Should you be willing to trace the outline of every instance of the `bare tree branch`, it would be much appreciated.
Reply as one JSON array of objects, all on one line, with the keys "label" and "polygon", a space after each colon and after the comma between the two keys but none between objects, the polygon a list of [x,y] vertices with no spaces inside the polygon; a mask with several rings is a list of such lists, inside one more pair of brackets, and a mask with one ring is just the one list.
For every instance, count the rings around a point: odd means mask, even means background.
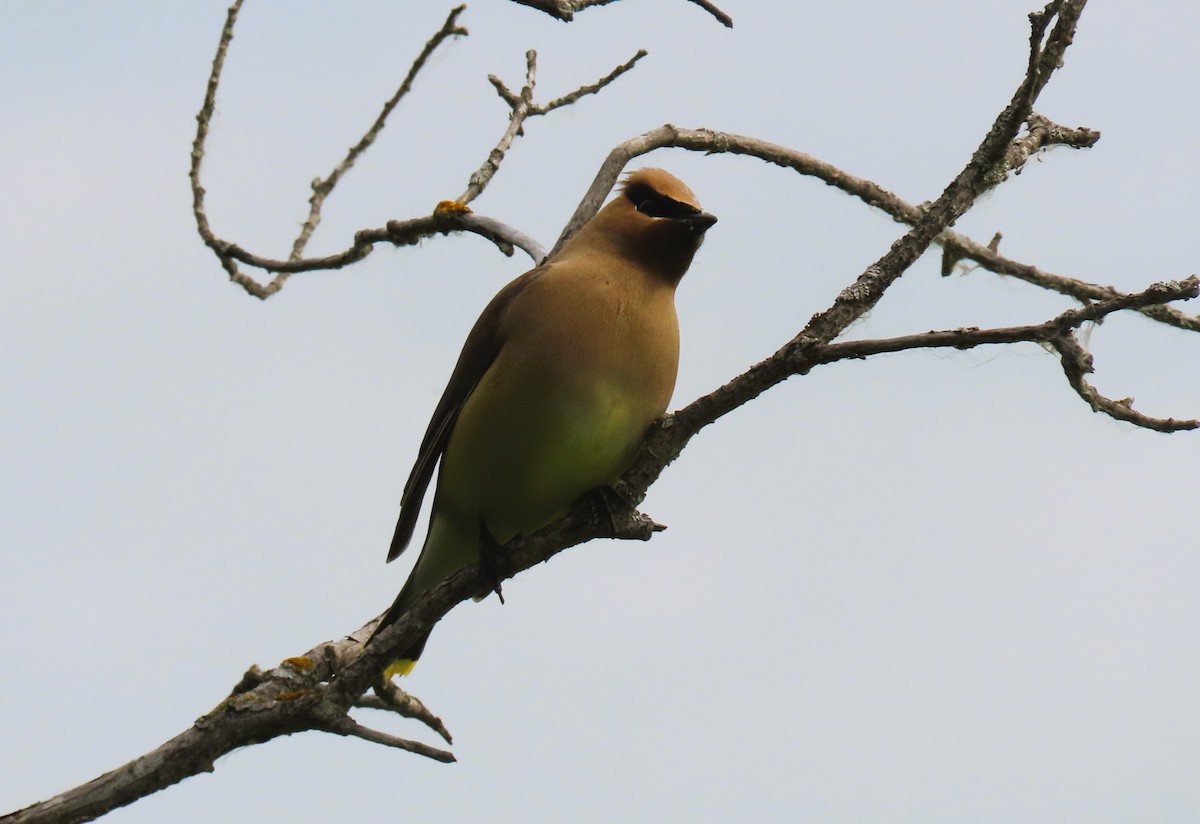
[{"label": "bare tree branch", "polygon": [[315,179],[312,184],[313,193],[309,200],[310,211],[293,246],[289,260],[299,260],[311,236],[320,221],[323,203],[342,177],[374,142],[385,126],[388,118],[399,102],[411,90],[414,80],[428,59],[444,41],[452,37],[469,35],[467,29],[457,24],[458,17],[466,9],[464,4],[453,8],[440,28],[426,44],[411,66],[408,73],[395,93],[384,105],[380,113],[370,128],[350,150],[338,166],[324,179]]},{"label": "bare tree branch", "polygon": [[[1066,295],[1082,302],[1111,299],[1125,294],[1111,286],[1098,285],[1078,279],[1046,272],[1034,266],[1009,259],[999,254],[992,245],[985,246],[963,235],[949,232],[943,234],[944,257],[942,271],[944,275],[949,273],[948,264],[952,269],[953,261],[968,259],[976,262],[983,268],[998,274],[1014,277],[1036,286]],[[1188,331],[1200,332],[1200,316],[1190,315],[1172,307],[1151,305],[1137,309],[1142,314],[1159,322]]]},{"label": "bare tree branch", "polygon": [[1020,174],[1023,167],[1030,158],[1049,147],[1060,145],[1078,149],[1093,147],[1100,138],[1100,132],[1085,127],[1071,128],[1061,126],[1034,112],[1027,119],[1027,136],[1014,141],[1009,147],[1002,162],[996,166],[988,181],[991,186],[995,186],[1007,179],[1009,172]]},{"label": "bare tree branch", "polygon": [[456,199],[459,203],[468,204],[482,193],[498,169],[513,141],[521,133],[524,121],[529,114],[532,101],[533,90],[536,83],[536,52],[529,49],[526,53],[526,81],[519,95],[513,95],[496,76],[490,75],[488,79],[511,107],[509,124],[496,146],[491,151],[481,167],[470,176],[467,189]]},{"label": "bare tree branch", "polygon": [[494,75],[488,75],[499,96],[511,107],[509,125],[480,168],[470,176],[467,189],[456,200],[463,205],[468,204],[480,195],[495,175],[516,137],[523,134],[523,124],[528,117],[544,115],[555,109],[575,102],[585,95],[595,94],[632,68],[647,52],[641,49],[628,61],[594,83],[582,86],[568,94],[542,105],[533,103],[533,91],[536,84],[536,51],[530,49],[526,54],[526,81],[520,93],[513,93],[502,80]]},{"label": "bare tree branch", "polygon": [[617,67],[607,75],[601,78],[594,83],[582,86],[572,92],[555,99],[545,104],[532,104],[530,108],[530,115],[542,115],[565,105],[573,104],[582,97],[587,95],[596,94],[623,74],[631,70],[637,62],[649,54],[645,49],[639,49],[629,60]]},{"label": "bare tree branch", "polygon": [[355,737],[371,742],[407,751],[445,763],[452,763],[456,760],[452,753],[414,741],[401,738],[363,726],[350,717],[346,716],[334,721],[325,731],[341,735]]},{"label": "bare tree branch", "polygon": [[403,690],[392,681],[381,677],[372,686],[374,695],[363,695],[355,702],[354,707],[376,709],[394,712],[402,716],[419,720],[435,731],[449,744],[453,743],[452,736],[440,718],[429,711],[419,699]]},{"label": "bare tree branch", "polygon": [[[415,59],[399,88],[385,104],[374,123],[326,178],[313,180],[308,213],[286,261],[254,254],[239,245],[217,237],[212,230],[206,212],[200,174],[220,80],[242,1],[238,0],[229,8],[210,74],[203,104],[197,116],[197,131],[191,155],[190,177],[193,195],[193,210],[199,233],[233,281],[254,297],[265,300],[280,290],[291,275],[301,271],[339,269],[362,260],[373,250],[374,244],[384,242],[407,245],[434,234],[455,231],[469,231],[491,240],[508,257],[519,247],[537,263],[546,257],[545,249],[535,239],[495,219],[473,214],[465,205],[480,195],[499,167],[512,141],[522,132],[523,121],[529,116],[541,115],[599,91],[627,71],[646,53],[642,51],[595,83],[584,86],[541,107],[531,102],[536,72],[536,52],[528,51],[526,83],[520,95],[511,94],[499,79],[489,78],[512,109],[508,128],[481,168],[471,176],[468,188],[458,200],[460,209],[451,201],[443,201],[431,216],[388,222],[386,229],[367,229],[356,232],[353,244],[341,252],[316,258],[303,258],[303,252],[320,221],[323,204],[346,172],[375,141],[400,100],[411,90],[414,81],[435,50],[448,39],[469,33],[457,21],[465,6],[455,6]],[[265,284],[238,270],[239,263],[275,273],[273,278]]]},{"label": "bare tree branch", "polygon": [[[228,10],[206,87],[206,91],[201,109],[197,116],[197,131],[193,143],[189,173],[193,197],[193,212],[199,233],[206,244],[212,247],[217,240],[210,227],[205,208],[205,191],[201,184],[200,174],[210,122],[215,108],[216,93],[242,0],[236,0]],[[218,258],[232,280],[262,299],[263,294],[255,294],[255,290],[261,289],[257,283],[241,274],[233,262],[218,252]]]},{"label": "bare tree branch", "polygon": [[[201,167],[223,67],[243,0],[236,0],[228,11],[208,81],[204,101],[197,117],[197,132],[193,144],[189,174],[193,195],[193,211],[199,233],[204,241],[215,253],[232,280],[254,297],[265,299],[278,292],[292,272],[319,268],[339,268],[362,259],[372,249],[356,240],[355,246],[341,254],[320,259],[324,264],[307,265],[296,268],[262,265],[273,261],[250,254],[236,245],[218,238],[211,229],[204,204],[205,192],[200,180]],[[467,35],[467,29],[457,25],[457,19],[465,7],[460,5],[452,10],[439,30],[427,43],[416,59],[398,90],[385,104],[381,113],[371,127],[327,178],[313,180],[309,214],[293,246],[288,262],[300,264],[303,250],[320,220],[322,204],[341,178],[378,136],[391,112],[405,94],[433,51],[449,37]],[[239,271],[236,261],[275,271],[275,277],[265,285]]]},{"label": "bare tree branch", "polygon": [[1084,375],[1094,372],[1092,356],[1082,348],[1073,332],[1083,323],[1099,321],[1113,312],[1161,305],[1169,301],[1194,299],[1200,292],[1200,281],[1194,276],[1181,281],[1156,284],[1141,292],[1122,296],[1065,312],[1042,324],[992,329],[962,329],[926,333],[879,340],[868,340],[829,344],[813,356],[818,363],[826,364],[850,358],[858,359],[881,353],[905,351],[924,348],[945,348],[966,349],[989,344],[1008,344],[1021,341],[1040,342],[1059,351],[1064,372],[1071,386],[1096,411],[1141,427],[1161,432],[1175,432],[1200,428],[1200,420],[1151,417],[1134,410],[1132,397],[1116,400],[1105,397],[1086,382]]},{"label": "bare tree branch", "polygon": [[[654,431],[624,479],[635,503],[641,500],[643,493],[697,432],[723,415],[744,404],[794,374],[802,374],[816,364],[812,356],[873,307],[888,289],[947,226],[963,214],[986,187],[986,180],[1030,114],[1037,96],[1061,61],[1074,36],[1075,26],[1087,0],[1064,0],[1047,7],[1047,11],[1031,15],[1031,44],[1027,73],[1006,108],[1001,112],[967,165],[913,225],[912,229],[838,295],[832,306],[814,315],[804,329],[771,357],[672,416],[671,424]],[[1046,31],[1052,19],[1055,23],[1047,38]]]},{"label": "bare tree branch", "polygon": [[217,240],[221,255],[231,260],[264,269],[288,273],[340,269],[364,259],[378,243],[390,243],[396,246],[414,245],[424,239],[439,234],[461,231],[477,234],[491,241],[507,256],[511,256],[515,248],[523,249],[536,264],[545,257],[544,247],[530,236],[493,218],[475,214],[452,201],[443,201],[431,215],[405,220],[390,220],[384,228],[367,229],[356,232],[353,245],[345,250],[328,256],[290,260],[271,259],[254,254],[233,243]]},{"label": "bare tree branch", "polygon": [[[536,9],[565,22],[572,22],[575,13],[593,6],[607,5],[617,0],[512,0],[517,4]],[[702,8],[727,27],[733,27],[733,19],[708,0],[689,0]]]},{"label": "bare tree branch", "polygon": [[1049,341],[1059,353],[1064,373],[1071,385],[1082,398],[1089,403],[1094,411],[1102,412],[1118,420],[1123,420],[1141,427],[1166,433],[1200,428],[1200,420],[1179,420],[1172,418],[1157,418],[1148,416],[1133,409],[1133,397],[1115,400],[1105,397],[1085,380],[1085,375],[1094,371],[1092,356],[1085,351],[1071,331],[1065,333]]},{"label": "bare tree branch", "polygon": [[[555,252],[598,210],[624,168],[632,159],[660,148],[681,148],[708,154],[727,153],[751,156],[820,180],[851,195],[888,214],[899,222],[914,225],[924,213],[922,208],[911,204],[874,182],[845,172],[808,154],[757,138],[706,129],[687,129],[667,124],[620,143],[610,152],[551,252]],[[942,273],[949,274],[958,260],[968,259],[993,272],[1018,278],[1038,287],[1058,292],[1084,302],[1110,299],[1124,294],[1117,289],[1047,272],[1000,255],[995,246],[982,244],[946,228],[936,240],[945,250]],[[1053,138],[1063,136],[1065,145],[1083,147],[1099,133],[1083,128],[1073,129],[1059,126],[1040,116],[1031,114],[1030,120],[1043,124],[1033,142],[1045,148],[1055,144]],[[1200,331],[1200,318],[1166,306],[1147,306],[1138,311],[1157,321],[1191,331]],[[1031,135],[1013,143],[1012,157],[1029,151]],[[1009,160],[1008,172],[1021,168]]]},{"label": "bare tree branch", "polygon": [[1007,344],[1019,342],[1036,342],[1049,343],[1088,322],[1097,322],[1114,312],[1162,304],[1169,301],[1194,299],[1200,289],[1200,281],[1194,276],[1185,280],[1155,284],[1142,291],[1067,311],[1041,324],[986,329],[970,328],[936,331],[884,339],[865,340],[826,344],[814,359],[821,365],[847,359],[861,359],[871,355],[927,348],[944,348],[967,349],[989,344]]},{"label": "bare tree branch", "polygon": [[728,28],[733,28],[733,23],[732,17],[722,11],[708,0],[689,0],[710,13],[720,22]]},{"label": "bare tree branch", "polygon": [[575,12],[594,6],[606,5],[617,0],[513,0],[514,3],[536,9],[564,22],[573,22]]}]

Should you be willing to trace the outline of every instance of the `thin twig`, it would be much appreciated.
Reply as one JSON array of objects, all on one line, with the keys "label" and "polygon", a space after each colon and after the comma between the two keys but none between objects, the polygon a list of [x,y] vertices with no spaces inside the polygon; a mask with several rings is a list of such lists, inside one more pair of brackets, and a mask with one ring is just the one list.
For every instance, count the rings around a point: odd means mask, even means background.
[{"label": "thin twig", "polygon": [[572,104],[585,95],[595,94],[625,73],[632,69],[637,62],[649,54],[645,49],[640,49],[630,59],[594,83],[582,86],[572,92],[555,99],[545,104],[531,104],[529,112],[530,116],[543,115],[562,106]]},{"label": "thin twig", "polygon": [[722,11],[708,0],[689,0],[708,12],[726,27],[733,28],[733,21],[732,17]]},{"label": "thin twig", "polygon": [[[207,83],[205,95],[201,109],[197,116],[197,129],[192,148],[189,176],[193,197],[193,212],[199,233],[206,244],[216,252],[218,241],[211,229],[206,212],[205,201],[205,192],[200,179],[201,168],[206,149],[206,141],[215,106],[215,100],[229,45],[233,37],[236,22],[243,0],[235,0],[228,10],[226,20],[223,26]],[[232,280],[245,288],[257,297],[264,298],[266,294],[257,294],[263,289],[254,280],[241,274],[232,260],[221,255],[218,250],[218,258]]]},{"label": "thin twig", "polygon": [[871,355],[925,348],[948,348],[967,349],[982,345],[1022,342],[1049,342],[1089,322],[1096,322],[1113,313],[1176,300],[1190,300],[1200,295],[1200,281],[1194,276],[1183,280],[1155,284],[1139,292],[1069,310],[1041,324],[984,329],[972,328],[936,331],[891,338],[831,343],[814,350],[816,363],[827,364],[842,360],[864,358]]},{"label": "thin twig", "polygon": [[401,738],[363,726],[349,717],[343,717],[326,727],[325,731],[340,735],[360,738],[370,742],[400,749],[444,763],[452,763],[457,761],[451,752],[429,746],[419,742]]},{"label": "thin twig", "polygon": [[[474,233],[491,241],[507,256],[511,256],[515,247],[526,251],[536,264],[546,257],[544,247],[530,236],[496,219],[465,211],[439,211],[427,216],[405,220],[390,220],[384,228],[363,229],[355,233],[353,245],[343,251],[326,256],[296,260],[282,260],[263,257],[250,252],[237,244],[216,240],[219,256],[223,259],[282,273],[294,273],[318,270],[336,270],[360,261],[373,251],[374,246],[379,243],[390,243],[396,246],[413,245],[428,237],[458,231]],[[267,295],[256,295],[263,298],[279,290],[255,284]]]},{"label": "thin twig", "polygon": [[[1125,294],[1113,287],[1095,284],[1078,279],[1043,271],[1037,267],[1016,261],[999,254],[992,245],[985,246],[963,235],[948,232],[943,235],[944,258],[942,274],[948,274],[946,264],[963,259],[973,260],[982,268],[997,274],[1014,277],[1041,288],[1057,292],[1083,302],[1111,299]],[[1156,321],[1188,331],[1200,332],[1200,316],[1186,313],[1173,307],[1152,305],[1137,309],[1140,313]]]},{"label": "thin twig", "polygon": [[469,35],[467,29],[457,24],[457,19],[465,9],[465,5],[459,5],[452,9],[440,28],[427,42],[413,63],[398,89],[385,103],[380,113],[369,129],[349,151],[340,164],[324,179],[315,179],[311,184],[313,192],[309,200],[310,211],[293,245],[289,260],[299,260],[311,236],[320,221],[323,203],[342,177],[374,142],[385,126],[388,118],[399,102],[411,89],[415,78],[438,47],[449,38]]},{"label": "thin twig", "polygon": [[[257,299],[266,299],[279,291],[292,273],[343,268],[364,259],[378,242],[406,246],[432,234],[460,231],[472,232],[490,240],[505,254],[511,256],[516,248],[524,250],[536,264],[546,258],[546,250],[534,238],[500,221],[464,210],[437,210],[433,215],[402,221],[389,221],[385,229],[367,229],[356,232],[352,246],[339,252],[316,258],[301,257],[321,218],[322,205],[343,176],[375,141],[400,100],[410,91],[415,79],[435,50],[450,37],[467,35],[467,30],[456,23],[465,6],[456,6],[414,61],[400,87],[384,105],[374,123],[326,178],[313,180],[309,213],[286,261],[255,254],[235,243],[218,238],[212,231],[204,207],[204,190],[200,183],[200,172],[220,78],[241,3],[237,1],[229,10],[213,64],[193,146],[190,176],[193,190],[193,209],[201,238],[213,250],[232,280]],[[497,171],[510,145],[521,132],[524,120],[530,116],[541,115],[598,91],[629,70],[646,53],[642,51],[595,83],[584,86],[543,106],[533,105],[532,96],[536,78],[536,52],[527,52],[526,83],[519,95],[512,94],[497,78],[490,78],[511,109],[508,128],[481,168],[471,176],[467,191],[457,200],[462,207],[479,196]],[[275,273],[272,279],[265,284],[239,271],[238,263]]]},{"label": "thin twig", "polygon": [[[388,240],[380,230],[367,230],[356,235],[354,246],[340,253],[320,258],[301,259],[303,250],[320,220],[322,203],[360,155],[373,143],[384,126],[388,116],[411,87],[415,78],[436,48],[449,37],[467,35],[466,29],[457,25],[457,18],[465,7],[459,6],[452,10],[439,30],[426,44],[398,90],[386,103],[372,126],[326,179],[313,181],[309,216],[303,225],[286,262],[255,255],[235,244],[217,237],[211,229],[204,205],[205,191],[199,178],[221,76],[242,1],[237,0],[228,11],[212,66],[202,107],[197,116],[197,132],[193,144],[189,174],[193,195],[193,211],[201,238],[215,253],[232,280],[253,296],[264,300],[279,291],[292,273],[317,269],[340,268],[360,260],[370,253],[373,243]],[[275,272],[273,279],[264,285],[237,268],[238,262]]]},{"label": "thin twig", "polygon": [[1005,180],[1010,172],[1020,174],[1024,166],[1030,158],[1050,147],[1060,145],[1076,149],[1091,148],[1098,142],[1101,136],[1100,132],[1086,127],[1071,128],[1062,126],[1035,112],[1027,120],[1027,134],[1023,137],[1013,141],[1006,153],[1004,158],[989,177],[989,183],[994,186]]},{"label": "thin twig", "polygon": [[[511,107],[508,126],[496,146],[492,149],[484,163],[470,176],[467,189],[457,198],[457,202],[464,205],[469,203],[481,194],[497,171],[513,141],[522,131],[523,123],[530,112],[533,90],[536,83],[536,51],[530,49],[526,54],[526,81],[519,95],[512,95],[505,88],[501,95]],[[493,75],[488,78],[499,92],[503,87],[502,82]]]},{"label": "thin twig", "polygon": [[392,711],[404,717],[417,719],[435,731],[449,744],[453,743],[452,737],[441,718],[432,713],[419,699],[398,687],[393,681],[380,677],[373,685],[375,701],[370,700],[371,696],[364,695],[358,699],[355,706]]},{"label": "thin twig", "polygon": [[648,53],[640,49],[632,58],[592,84],[584,85],[569,93],[544,104],[533,103],[533,93],[536,83],[537,56],[535,51],[531,50],[526,53],[526,80],[520,92],[515,94],[500,78],[489,74],[489,80],[499,95],[510,107],[509,123],[496,146],[492,149],[483,164],[470,176],[467,188],[456,202],[465,205],[479,197],[497,172],[514,140],[523,133],[523,127],[527,118],[544,115],[560,107],[574,103],[584,96],[597,93],[634,67],[637,62]]},{"label": "thin twig", "polygon": [[1063,371],[1073,389],[1096,411],[1141,427],[1166,433],[1200,428],[1200,421],[1150,417],[1133,409],[1133,397],[1116,400],[1105,397],[1086,381],[1085,376],[1094,371],[1093,357],[1083,349],[1073,333],[1066,332],[1050,341],[1051,345],[1059,352]]},{"label": "thin twig", "polygon": [[[555,18],[565,22],[572,22],[575,13],[593,6],[607,5],[617,0],[513,0],[515,3],[539,10]],[[702,8],[727,27],[732,27],[733,23],[732,18],[707,0],[689,0]]]}]

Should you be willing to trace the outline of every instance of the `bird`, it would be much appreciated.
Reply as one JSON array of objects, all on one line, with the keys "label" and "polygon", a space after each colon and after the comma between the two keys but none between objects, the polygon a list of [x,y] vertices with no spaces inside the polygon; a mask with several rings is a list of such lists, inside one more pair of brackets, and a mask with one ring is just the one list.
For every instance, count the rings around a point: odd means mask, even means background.
[{"label": "bird", "polygon": [[[411,575],[371,636],[396,621],[415,600],[462,568],[483,559],[487,548],[535,531],[565,513],[572,503],[591,490],[613,485],[630,464],[653,422],[663,415],[674,390],[679,360],[679,332],[674,293],[716,217],[702,210],[692,190],[663,169],[645,168],[626,175],[616,196],[545,262],[504,286],[487,305],[472,328],[426,430],[401,497],[399,517],[387,557],[389,563],[402,553],[412,538],[424,495],[440,461],[426,538]],[[410,673],[430,637],[427,631],[385,670],[385,678]]]}]

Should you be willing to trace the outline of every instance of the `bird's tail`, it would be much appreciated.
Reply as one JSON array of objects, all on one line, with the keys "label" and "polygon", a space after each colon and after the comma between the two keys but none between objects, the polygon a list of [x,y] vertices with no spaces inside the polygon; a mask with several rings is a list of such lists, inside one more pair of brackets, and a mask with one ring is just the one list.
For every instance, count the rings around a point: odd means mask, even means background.
[{"label": "bird's tail", "polygon": [[[431,518],[430,531],[412,572],[392,605],[381,620],[372,637],[394,622],[422,595],[468,564],[479,559],[479,527],[471,521],[460,521],[441,516],[435,511]],[[409,674],[422,652],[433,628],[420,636],[385,672],[385,676]]]},{"label": "bird's tail", "polygon": [[394,660],[384,671],[384,678],[389,679],[395,675],[404,676],[410,674],[417,662],[431,634],[431,630],[427,632],[400,657]]},{"label": "bird's tail", "polygon": [[[384,678],[388,679],[395,675],[408,675],[415,666],[421,655],[432,632],[431,627],[408,647],[403,654],[392,662],[384,671]],[[413,582],[411,577],[372,633],[371,638],[396,621],[420,593],[413,593]]]}]

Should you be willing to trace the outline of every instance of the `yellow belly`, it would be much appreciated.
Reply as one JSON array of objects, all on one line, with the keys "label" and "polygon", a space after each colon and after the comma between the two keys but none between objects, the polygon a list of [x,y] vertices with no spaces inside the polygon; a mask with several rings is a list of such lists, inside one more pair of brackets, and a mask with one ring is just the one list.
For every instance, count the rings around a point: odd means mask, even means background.
[{"label": "yellow belly", "polygon": [[638,400],[633,389],[618,382],[562,376],[526,375],[519,368],[490,370],[489,375],[504,377],[503,384],[486,378],[462,410],[444,454],[438,488],[438,508],[483,521],[494,539],[502,543],[516,535],[531,533],[563,513],[570,504],[590,489],[615,482],[632,459],[649,425],[661,412],[656,398]]}]

